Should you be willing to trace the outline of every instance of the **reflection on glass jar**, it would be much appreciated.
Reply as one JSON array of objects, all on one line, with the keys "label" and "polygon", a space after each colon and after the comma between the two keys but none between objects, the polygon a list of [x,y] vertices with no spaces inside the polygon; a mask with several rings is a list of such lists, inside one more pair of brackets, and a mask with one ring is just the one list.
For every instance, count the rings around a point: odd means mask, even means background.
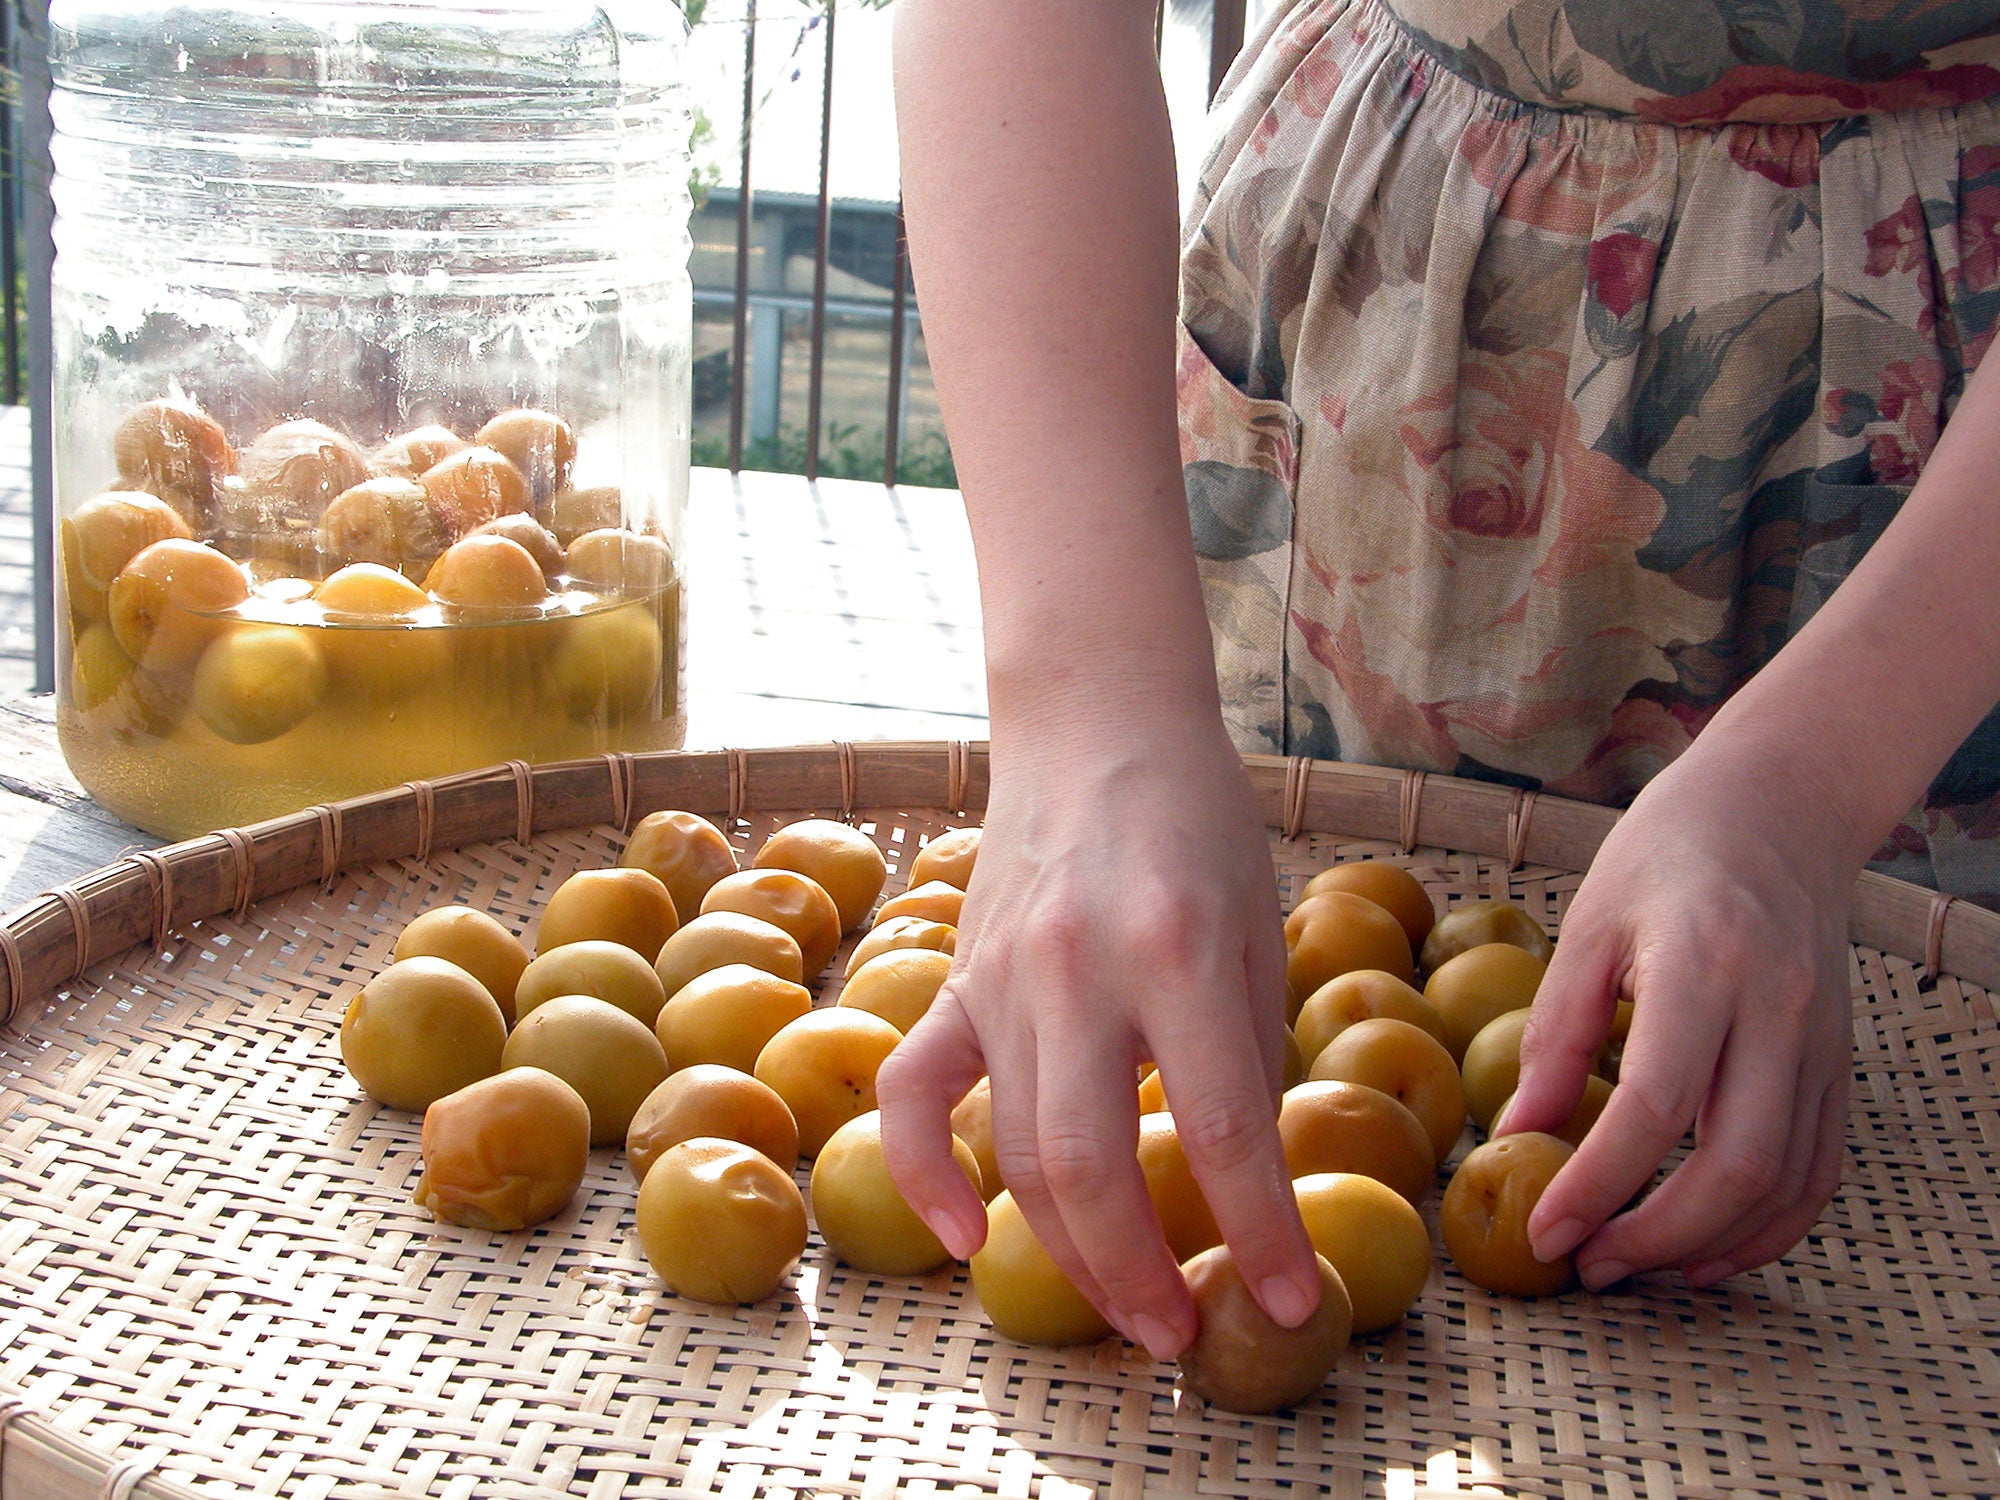
[{"label": "reflection on glass jar", "polygon": [[55,299],[59,584],[58,719],[66,754],[83,785],[120,816],[179,837],[409,780],[516,758],[537,761],[681,743],[682,523],[689,460],[686,116],[678,71],[685,26],[674,6],[492,0],[475,11],[416,0],[292,0],[280,7],[167,8],[157,0],[59,0],[52,10],[57,226]]}]

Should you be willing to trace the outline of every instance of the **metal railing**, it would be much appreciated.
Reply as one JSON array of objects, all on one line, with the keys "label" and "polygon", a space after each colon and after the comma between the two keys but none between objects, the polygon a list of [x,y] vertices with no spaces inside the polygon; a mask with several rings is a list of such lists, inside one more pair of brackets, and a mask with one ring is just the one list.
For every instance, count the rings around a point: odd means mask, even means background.
[{"label": "metal railing", "polygon": [[[742,123],[737,151],[735,277],[729,364],[728,467],[733,471],[744,468],[750,394],[750,325],[752,308],[761,298],[751,289],[752,227],[757,190],[752,170],[759,29],[759,0],[746,0],[743,30]],[[821,475],[829,299],[827,277],[834,204],[831,187],[837,22],[840,0],[815,0],[820,13],[821,60],[820,134],[818,150],[817,243],[809,308],[809,344],[803,472],[814,480]],[[918,314],[910,281],[901,203],[897,203],[895,253],[887,301],[889,364],[883,419],[882,481],[893,486],[898,481],[908,394],[910,329]],[[1170,12],[1207,10],[1210,31],[1208,94],[1211,98],[1243,44],[1248,0],[1157,0],[1155,45],[1163,44]]]}]

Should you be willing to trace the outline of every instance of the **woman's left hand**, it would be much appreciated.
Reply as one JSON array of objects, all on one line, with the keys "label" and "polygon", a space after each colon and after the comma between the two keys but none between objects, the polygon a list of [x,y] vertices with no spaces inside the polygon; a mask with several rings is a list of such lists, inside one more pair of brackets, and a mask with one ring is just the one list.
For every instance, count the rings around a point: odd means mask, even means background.
[{"label": "woman's left hand", "polygon": [[[1577,1100],[1622,997],[1635,1006],[1617,1085],[1598,1123],[1546,1191],[1530,1219],[1531,1244],[1544,1260],[1576,1248],[1579,1277],[1594,1289],[1647,1270],[1673,1267],[1700,1286],[1781,1257],[1807,1233],[1839,1184],[1852,1053],[1847,918],[1856,866],[1849,852],[1853,836],[1805,782],[1744,761],[1724,738],[1699,742],[1647,786],[1604,843],[1569,908],[1525,1036],[1521,1084],[1495,1131],[1546,1130],[1560,1124]],[[1658,1167],[1693,1127],[1695,1147],[1648,1193]]]}]

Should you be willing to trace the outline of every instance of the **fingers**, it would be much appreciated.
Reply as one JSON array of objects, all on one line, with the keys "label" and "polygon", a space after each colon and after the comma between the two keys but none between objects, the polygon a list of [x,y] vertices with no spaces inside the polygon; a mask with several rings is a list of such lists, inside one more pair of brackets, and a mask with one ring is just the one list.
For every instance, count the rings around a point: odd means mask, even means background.
[{"label": "fingers", "polygon": [[1849,1090],[1849,1081],[1844,1072],[1821,1096],[1810,1159],[1800,1191],[1783,1211],[1754,1227],[1747,1236],[1729,1244],[1710,1260],[1686,1267],[1684,1275],[1694,1286],[1706,1286],[1741,1271],[1752,1269],[1784,1255],[1808,1233],[1839,1186],[1844,1162]]},{"label": "fingers", "polygon": [[900,1192],[955,1258],[966,1260],[983,1244],[987,1225],[984,1204],[956,1163],[951,1147],[950,1112],[986,1069],[974,1031],[947,988],[882,1065],[877,1075],[877,1101],[882,1113],[883,1147],[887,1166]]},{"label": "fingers", "polygon": [[1538,989],[1521,1045],[1521,1069],[1517,1089],[1492,1128],[1491,1135],[1559,1128],[1576,1106],[1610,1026],[1620,989],[1620,950],[1601,925],[1560,943]]},{"label": "fingers", "polygon": [[[1529,1219],[1530,1244],[1539,1259],[1554,1260],[1576,1248],[1651,1181],[1660,1163],[1683,1138],[1695,1118],[1715,1076],[1723,1039],[1719,1029],[1638,999],[1621,1078],[1603,1112],[1572,1158],[1550,1183]],[[1688,1011],[1713,1013],[1690,995]],[[1601,1261],[1608,1271],[1619,1267],[1606,1256]],[[1623,1274],[1649,1267],[1625,1264]],[[1606,1276],[1591,1284],[1601,1285],[1616,1277]]]},{"label": "fingers", "polygon": [[1578,1257],[1579,1276],[1589,1287],[1602,1287],[1640,1270],[1682,1265],[1705,1257],[1719,1236],[1752,1214],[1767,1215],[1771,1205],[1795,1198],[1811,1153],[1817,1120],[1806,1119],[1803,1132],[1794,1128],[1799,1083],[1798,1062],[1783,1049],[1761,1046],[1740,1028],[1731,1032],[1718,1058],[1708,1100],[1700,1112],[1700,1132],[1696,1148],[1639,1207],[1607,1224]]},{"label": "fingers", "polygon": [[1192,1300],[1162,1232],[1136,1153],[1138,1112],[1134,1059],[1105,1049],[1049,1047],[1040,1052],[1032,1150],[1006,1162],[1004,1169],[1017,1202],[1058,1265],[1122,1332],[1160,1359],[1173,1359],[1193,1339],[1196,1321]]},{"label": "fingers", "polygon": [[1217,1223],[1258,1303],[1280,1326],[1295,1327],[1311,1316],[1319,1303],[1320,1285],[1312,1245],[1305,1234],[1279,1139],[1264,1066],[1249,1048],[1226,1048],[1188,1038],[1204,1048],[1200,1056],[1183,1058],[1179,1045],[1161,1061],[1175,1105],[1175,1118],[1183,1149]]}]

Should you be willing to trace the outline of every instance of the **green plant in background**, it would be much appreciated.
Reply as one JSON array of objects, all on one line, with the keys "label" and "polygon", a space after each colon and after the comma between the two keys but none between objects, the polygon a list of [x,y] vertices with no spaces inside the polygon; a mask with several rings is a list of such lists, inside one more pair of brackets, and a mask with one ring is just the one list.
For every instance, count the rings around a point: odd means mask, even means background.
[{"label": "green plant in background", "polygon": [[[825,477],[880,483],[884,480],[884,435],[879,429],[865,436],[857,425],[828,422],[821,446],[818,471]],[[949,450],[942,434],[933,430],[903,444],[897,467],[898,484],[955,489],[958,480]],[[746,441],[742,456],[742,469],[759,472],[803,473],[806,465],[806,435],[795,426],[785,426],[777,437]],[[728,463],[728,442],[722,435],[696,433],[692,445],[692,460],[698,466],[723,467]]]}]

